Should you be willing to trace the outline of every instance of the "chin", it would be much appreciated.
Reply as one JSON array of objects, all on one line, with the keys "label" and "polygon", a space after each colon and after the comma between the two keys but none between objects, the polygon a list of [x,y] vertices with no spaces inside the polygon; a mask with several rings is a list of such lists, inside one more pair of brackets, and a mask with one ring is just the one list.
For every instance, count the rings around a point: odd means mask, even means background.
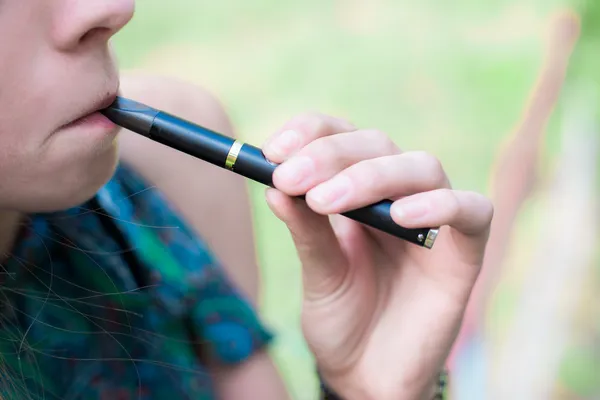
[{"label": "chin", "polygon": [[95,154],[73,162],[56,169],[52,169],[53,173],[44,177],[43,182],[39,182],[39,177],[36,184],[30,186],[36,189],[18,198],[16,209],[23,213],[48,213],[60,211],[79,206],[94,197],[97,193],[114,175],[118,162],[118,151],[116,141],[114,141],[111,147]]},{"label": "chin", "polygon": [[78,206],[93,198],[102,187],[111,179],[115,172],[118,162],[118,149],[115,141],[111,147],[89,160],[88,164],[78,169],[70,172],[70,179],[64,181],[66,187],[61,195],[57,197],[53,211],[66,209]]}]

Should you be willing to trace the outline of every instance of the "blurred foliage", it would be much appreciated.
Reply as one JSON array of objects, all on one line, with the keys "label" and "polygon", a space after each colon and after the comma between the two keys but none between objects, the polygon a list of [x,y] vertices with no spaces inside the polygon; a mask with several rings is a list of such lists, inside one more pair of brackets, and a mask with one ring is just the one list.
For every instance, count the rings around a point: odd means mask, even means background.
[{"label": "blurred foliage", "polygon": [[578,48],[573,57],[569,76],[596,82],[600,77],[598,73],[600,65],[600,58],[598,55],[598,51],[600,43],[600,2],[593,0],[572,0],[574,9],[581,15],[581,35]]},{"label": "blurred foliage", "polygon": [[[581,23],[582,27],[580,40],[577,50],[573,56],[568,79],[586,86],[593,86],[597,93],[600,88],[600,55],[600,2],[593,0],[571,0],[573,4],[573,8],[581,15]],[[596,98],[597,105],[600,105],[600,98]],[[599,116],[596,116],[597,122],[600,126]],[[600,176],[597,183],[600,187]]]}]

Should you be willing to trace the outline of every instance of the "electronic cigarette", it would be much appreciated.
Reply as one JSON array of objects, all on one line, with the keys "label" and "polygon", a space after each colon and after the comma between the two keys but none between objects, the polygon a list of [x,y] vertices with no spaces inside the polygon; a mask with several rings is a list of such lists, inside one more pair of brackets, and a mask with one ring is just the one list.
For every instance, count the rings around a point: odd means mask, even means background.
[{"label": "electronic cigarette", "polygon": [[[152,140],[236,173],[250,179],[272,187],[272,176],[278,164],[270,162],[259,148],[236,140],[170,114],[122,97],[117,97],[113,104],[101,112],[117,125],[147,137]],[[438,234],[438,229],[430,228],[408,229],[396,224],[391,217],[390,210],[392,203],[389,199],[374,204],[343,213],[346,217],[420,246],[431,249]]]}]

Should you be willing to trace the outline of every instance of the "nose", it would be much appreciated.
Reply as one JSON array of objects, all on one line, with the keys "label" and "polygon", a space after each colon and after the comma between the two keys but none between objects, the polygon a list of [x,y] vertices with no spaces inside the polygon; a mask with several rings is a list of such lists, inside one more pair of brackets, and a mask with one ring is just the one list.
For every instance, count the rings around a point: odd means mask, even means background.
[{"label": "nose", "polygon": [[56,47],[62,50],[68,51],[76,49],[81,46],[92,42],[105,43],[128,23],[133,16],[135,7],[135,0],[66,0],[62,9],[53,27],[53,40]]}]

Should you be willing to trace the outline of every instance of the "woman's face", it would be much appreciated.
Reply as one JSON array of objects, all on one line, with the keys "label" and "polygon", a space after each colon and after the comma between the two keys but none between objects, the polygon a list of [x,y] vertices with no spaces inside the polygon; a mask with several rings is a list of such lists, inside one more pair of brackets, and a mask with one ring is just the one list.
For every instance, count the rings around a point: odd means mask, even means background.
[{"label": "woman's face", "polygon": [[117,94],[119,83],[118,72],[113,61],[108,44],[109,39],[132,18],[135,0],[0,0],[0,208],[28,212],[52,211],[77,205],[93,195],[112,175],[117,160],[116,137],[118,128],[96,111],[107,106]]}]

